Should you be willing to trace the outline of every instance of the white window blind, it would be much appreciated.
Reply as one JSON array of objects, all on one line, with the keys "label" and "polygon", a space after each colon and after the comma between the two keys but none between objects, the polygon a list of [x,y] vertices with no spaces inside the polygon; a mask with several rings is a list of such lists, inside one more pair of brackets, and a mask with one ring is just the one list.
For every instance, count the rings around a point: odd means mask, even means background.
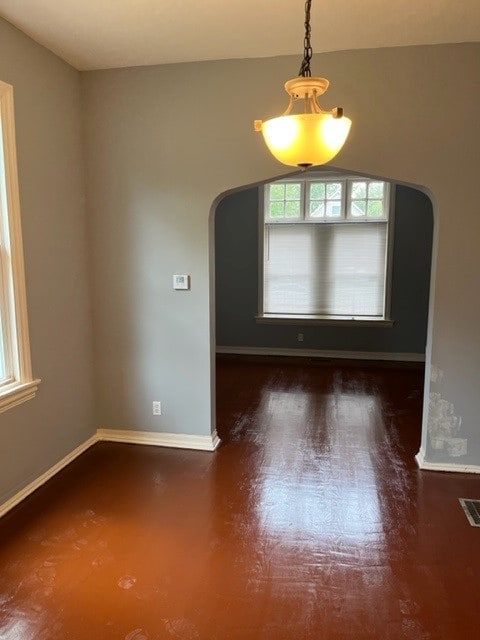
[{"label": "white window blind", "polygon": [[329,224],[305,223],[301,224],[265,224],[264,293],[264,313],[277,314],[361,317],[380,317],[384,316],[387,248],[387,222],[361,222],[357,223]]}]

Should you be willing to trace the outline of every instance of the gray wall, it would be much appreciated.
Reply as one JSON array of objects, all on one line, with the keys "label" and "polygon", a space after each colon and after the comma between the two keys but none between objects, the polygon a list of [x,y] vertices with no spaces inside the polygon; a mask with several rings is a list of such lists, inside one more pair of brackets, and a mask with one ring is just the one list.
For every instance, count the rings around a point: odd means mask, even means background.
[{"label": "gray wall", "polygon": [[[0,500],[4,500],[88,438],[96,426],[207,434],[214,428],[213,283],[211,210],[220,195],[240,186],[262,182],[287,173],[268,154],[259,135],[252,133],[252,119],[277,114],[285,108],[284,80],[297,72],[298,57],[210,62],[79,73],[6,23],[0,20],[0,78],[15,87],[20,184],[33,369],[43,380],[37,398],[0,415]],[[470,125],[476,120],[480,95],[480,44],[472,44],[366,50],[323,54],[313,65],[333,81],[324,104],[343,104],[354,123],[350,139],[335,163],[338,168],[420,185],[435,195],[434,284],[427,347],[427,390],[446,401],[462,422],[459,435],[468,440],[469,454],[460,461],[480,464],[478,369],[480,342],[478,338],[480,255],[477,248],[480,231],[476,187],[480,153],[480,131]],[[172,292],[171,275],[188,272],[192,277],[191,292]],[[450,460],[446,452],[431,454],[425,427],[422,448],[428,459]],[[160,419],[150,416],[152,399],[163,400],[164,414]],[[89,274],[94,304],[94,353],[89,292]],[[84,195],[88,196],[88,243],[85,235]],[[455,77],[455,84],[446,93],[444,77]],[[94,417],[94,379],[97,403]],[[82,134],[86,153],[82,158]]]},{"label": "gray wall", "polygon": [[0,79],[13,85],[14,92],[20,191],[33,374],[43,380],[34,399],[0,414],[0,504],[91,436],[94,429],[93,404],[92,330],[87,272],[88,251],[86,241],[81,135],[81,102],[79,73],[4,21],[0,19]]},{"label": "gray wall", "polygon": [[[433,222],[432,203],[424,193],[401,185],[396,187],[392,284],[392,314],[395,324],[393,328],[376,328],[258,324],[255,320],[258,309],[258,189],[254,188],[232,194],[224,198],[218,205],[215,221],[216,325],[218,346],[240,346],[408,353],[424,353],[426,344]],[[300,343],[296,340],[298,332],[304,333],[304,341]]]},{"label": "gray wall", "polygon": [[[211,355],[211,317],[214,312],[214,289],[210,285],[209,251],[214,236],[209,236],[209,216],[213,201],[229,190],[271,179],[287,172],[267,152],[259,134],[252,133],[252,121],[282,112],[286,105],[283,82],[297,72],[298,56],[267,59],[220,61],[82,73],[84,85],[88,207],[92,254],[96,367],[99,404],[97,421],[103,426],[208,434],[214,426],[214,396],[209,396],[214,367]],[[475,123],[480,99],[480,43],[351,51],[322,54],[313,61],[314,68],[331,80],[331,86],[323,101],[325,105],[342,104],[353,121],[351,136],[335,163],[337,168],[422,186],[434,194],[435,216],[433,309],[427,345],[427,389],[438,391],[463,419],[461,433],[469,442],[471,458],[480,463],[480,401],[477,387],[480,344],[478,337],[480,258],[478,247],[480,223],[476,185],[480,154],[480,130]],[[171,275],[178,272],[192,275],[192,291],[185,293],[172,292]],[[150,414],[152,399],[163,400],[166,414],[155,421]],[[430,363],[444,373],[430,388]],[[425,428],[422,449],[430,457]],[[445,92],[445,77],[456,78]]]}]

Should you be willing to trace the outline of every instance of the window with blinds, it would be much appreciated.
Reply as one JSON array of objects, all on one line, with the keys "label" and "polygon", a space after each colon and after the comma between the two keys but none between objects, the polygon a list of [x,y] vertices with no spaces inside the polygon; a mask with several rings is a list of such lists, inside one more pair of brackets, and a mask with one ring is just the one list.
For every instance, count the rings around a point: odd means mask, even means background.
[{"label": "window with blinds", "polygon": [[383,182],[351,177],[335,179],[308,179],[272,183],[265,186],[263,313],[275,315],[308,316],[335,318],[385,319],[388,251],[389,185]]}]

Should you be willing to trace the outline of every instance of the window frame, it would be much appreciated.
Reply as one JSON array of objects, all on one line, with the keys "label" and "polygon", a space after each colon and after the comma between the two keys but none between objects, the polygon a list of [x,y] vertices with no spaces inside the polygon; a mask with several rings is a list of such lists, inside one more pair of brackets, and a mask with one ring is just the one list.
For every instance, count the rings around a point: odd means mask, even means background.
[{"label": "window frame", "polygon": [[[255,318],[256,322],[262,324],[306,325],[355,326],[385,328],[392,328],[394,324],[391,314],[392,280],[394,240],[395,212],[395,185],[385,180],[351,174],[319,174],[311,173],[305,176],[293,176],[279,179],[265,184],[259,188],[259,206],[258,281],[258,313]],[[276,314],[264,312],[264,276],[266,245],[265,225],[271,224],[359,224],[372,223],[387,224],[387,244],[385,274],[384,313],[382,317],[376,317],[358,316],[358,317],[290,314]],[[303,215],[301,219],[279,219],[268,221],[265,216],[268,195],[266,188],[273,182],[302,182],[303,210]],[[388,218],[348,217],[350,203],[350,190],[347,186],[349,182],[357,181],[384,182],[386,186],[383,203],[388,204]],[[344,215],[341,219],[329,218],[313,218],[307,217],[308,191],[308,182],[335,182],[340,181],[344,183],[342,198],[342,205],[344,209]]]},{"label": "window frame", "polygon": [[341,198],[333,200],[339,200],[343,211],[346,212],[347,200],[347,179],[329,178],[323,179],[318,178],[309,180],[305,179],[305,188],[304,211],[303,221],[306,223],[331,223],[346,222],[346,216],[339,217],[327,216],[325,211],[325,215],[322,217],[316,217],[311,215],[310,211],[310,207],[312,200],[310,193],[310,183],[316,183],[321,182],[325,184],[325,197],[323,200],[325,207],[330,199],[328,198],[327,193],[329,184],[334,184],[339,183],[343,185]]},{"label": "window frame", "polygon": [[[382,180],[377,179],[353,177],[349,176],[346,181],[348,183],[361,182],[367,182],[367,192],[365,198],[352,198],[352,188],[346,189],[345,202],[345,220],[352,222],[385,222],[389,222],[391,213],[394,209],[394,204],[390,196],[390,191],[395,187],[392,184]],[[382,200],[384,208],[388,203],[388,214],[387,218],[383,217],[374,217],[368,218],[367,214],[365,217],[359,216],[353,216],[351,213],[351,204],[357,200],[364,200],[366,203],[366,207],[368,210],[368,203],[372,200]],[[381,182],[385,185],[383,198],[370,198],[368,195],[368,182]]]},{"label": "window frame", "polygon": [[0,383],[0,413],[35,396],[40,380],[33,377],[32,371],[26,297],[24,258],[21,225],[14,115],[13,86],[0,81],[0,220],[1,232],[0,261],[0,303],[2,316],[5,321],[4,334],[6,338],[1,337],[6,346],[10,377]]}]

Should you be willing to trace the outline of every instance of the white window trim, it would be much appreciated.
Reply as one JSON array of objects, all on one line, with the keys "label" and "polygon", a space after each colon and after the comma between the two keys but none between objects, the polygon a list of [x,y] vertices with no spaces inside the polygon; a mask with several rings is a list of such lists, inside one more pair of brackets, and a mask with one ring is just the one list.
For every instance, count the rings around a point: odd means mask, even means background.
[{"label": "white window trim", "polygon": [[[385,287],[384,316],[380,318],[351,317],[335,316],[318,316],[312,315],[304,316],[297,314],[274,314],[264,313],[264,265],[265,243],[265,214],[267,198],[266,187],[268,183],[259,188],[259,211],[258,222],[259,228],[258,259],[258,315],[254,317],[257,324],[304,325],[322,325],[327,326],[393,328],[395,322],[391,316],[392,282],[395,216],[395,184],[386,182],[388,191],[384,199],[389,202],[389,212],[387,222],[383,219],[377,219],[379,223],[387,224],[386,280]],[[371,218],[348,218],[348,199],[350,199],[345,188],[343,197],[347,219],[318,219],[304,218],[300,220],[277,220],[268,224],[352,224],[376,221]],[[330,181],[343,180],[346,184],[347,180],[376,180],[376,179],[353,175],[329,175],[322,176],[312,173],[307,176],[295,176],[278,180],[278,182],[319,181],[323,179]],[[302,185],[302,198],[305,198],[306,187]]]},{"label": "white window trim", "polygon": [[9,289],[10,302],[8,306],[9,318],[9,339],[11,354],[12,380],[0,386],[0,413],[35,396],[40,380],[33,377],[31,362],[25,280],[23,245],[22,239],[15,131],[13,92],[13,86],[0,81],[0,113],[3,137],[6,213],[8,225],[11,259],[3,261],[4,273],[4,282]]},{"label": "white window trim", "polygon": [[[259,209],[262,213],[264,224],[313,224],[372,223],[388,223],[389,218],[353,216],[349,214],[352,200],[348,185],[352,182],[362,181],[385,182],[385,188],[383,202],[389,204],[389,216],[393,210],[392,189],[394,192],[394,185],[384,180],[369,178],[353,175],[336,175],[325,177],[313,174],[307,176],[283,178],[273,182],[284,183],[290,182],[301,184],[301,197],[303,216],[299,218],[285,218],[265,219],[265,212],[270,201],[266,187],[273,183],[267,183],[261,188]],[[339,182],[343,184],[341,202],[345,216],[340,218],[328,217],[311,217],[308,212],[309,199],[307,186],[308,182],[319,182],[332,183]],[[375,200],[380,200],[380,198],[371,198]],[[368,201],[368,197],[362,199]]]},{"label": "white window trim", "polygon": [[352,327],[357,326],[365,327],[390,328],[394,327],[394,321],[389,319],[381,318],[330,316],[300,315],[273,314],[265,313],[266,314],[256,316],[255,319],[258,324],[263,324],[298,325],[304,326],[309,325],[315,325]]}]

